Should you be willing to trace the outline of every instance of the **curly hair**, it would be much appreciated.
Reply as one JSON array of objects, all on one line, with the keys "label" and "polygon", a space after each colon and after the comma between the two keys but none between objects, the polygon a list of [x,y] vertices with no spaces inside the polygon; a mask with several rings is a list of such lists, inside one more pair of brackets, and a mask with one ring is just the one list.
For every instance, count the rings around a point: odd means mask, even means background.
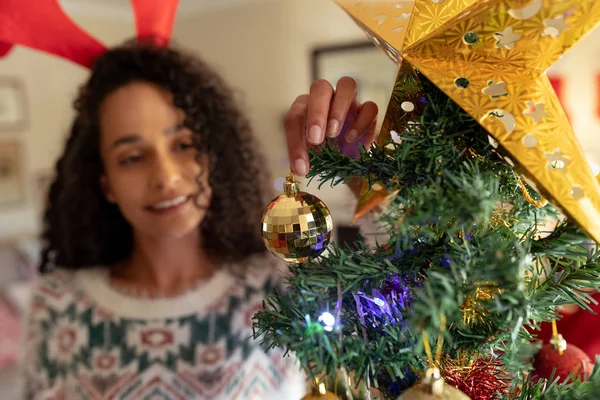
[{"label": "curly hair", "polygon": [[99,151],[100,134],[99,123],[99,109],[105,98],[117,89],[132,82],[141,81],[156,84],[172,94],[174,105],[185,112],[185,124],[194,134],[194,142],[200,157],[209,156],[209,181],[212,191],[212,200],[205,218],[199,227],[203,238],[203,246],[210,255],[238,262],[252,254],[265,252],[259,228],[263,208],[272,193],[268,191],[266,165],[257,150],[251,127],[236,103],[234,93],[206,63],[177,49],[130,41],[106,52],[95,61],[88,81],[82,86],[74,105],[76,114],[63,155],[57,162],[55,178],[50,187],[44,216],[43,243],[40,272],[44,273],[56,266],[73,269],[95,266],[111,266],[129,256],[133,248],[132,228],[122,215],[117,206],[108,202],[103,194],[100,183],[103,166]]}]

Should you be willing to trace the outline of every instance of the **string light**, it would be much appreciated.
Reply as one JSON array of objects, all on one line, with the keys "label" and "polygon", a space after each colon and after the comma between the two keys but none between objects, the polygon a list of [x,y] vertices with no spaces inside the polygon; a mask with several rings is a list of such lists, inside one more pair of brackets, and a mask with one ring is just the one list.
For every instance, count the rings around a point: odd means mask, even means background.
[{"label": "string light", "polygon": [[318,319],[318,321],[322,323],[324,326],[324,330],[329,332],[333,331],[333,329],[335,325],[336,320],[334,316],[330,313],[329,312],[325,312],[321,314],[321,315]]}]

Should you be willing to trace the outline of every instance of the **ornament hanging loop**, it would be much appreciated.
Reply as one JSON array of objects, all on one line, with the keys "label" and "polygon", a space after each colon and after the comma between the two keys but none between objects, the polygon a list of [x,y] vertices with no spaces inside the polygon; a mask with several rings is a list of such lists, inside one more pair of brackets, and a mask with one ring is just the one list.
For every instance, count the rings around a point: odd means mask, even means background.
[{"label": "ornament hanging loop", "polygon": [[437,344],[436,348],[435,359],[429,340],[429,336],[425,330],[422,332],[425,350],[429,363],[431,368],[438,366],[441,361],[443,348],[444,334],[446,329],[446,325],[447,321],[445,315],[441,313],[440,318],[440,329],[437,340]]},{"label": "ornament hanging loop", "polygon": [[446,328],[446,318],[444,314],[441,314],[441,320],[440,329],[437,341],[435,357],[434,357],[427,332],[423,331],[423,337],[425,350],[430,366],[426,371],[425,376],[422,382],[430,394],[440,396],[444,394],[445,386],[445,382],[441,375],[441,372],[439,368],[441,361],[443,347],[444,335]]},{"label": "ornament hanging loop", "polygon": [[441,375],[441,371],[437,368],[430,368],[426,370],[425,376],[423,380],[423,383],[427,388],[430,394],[440,396],[444,394],[444,387],[445,383]]},{"label": "ornament hanging loop", "polygon": [[552,328],[553,336],[550,342],[554,349],[561,355],[567,350],[567,343],[563,336],[561,336],[563,335],[558,333],[557,324],[556,320],[554,318],[552,321]]},{"label": "ornament hanging loop", "polygon": [[284,183],[284,194],[289,197],[294,197],[298,195],[299,191],[298,181],[296,181],[294,176],[292,172],[290,171],[289,175],[286,177],[286,181]]}]

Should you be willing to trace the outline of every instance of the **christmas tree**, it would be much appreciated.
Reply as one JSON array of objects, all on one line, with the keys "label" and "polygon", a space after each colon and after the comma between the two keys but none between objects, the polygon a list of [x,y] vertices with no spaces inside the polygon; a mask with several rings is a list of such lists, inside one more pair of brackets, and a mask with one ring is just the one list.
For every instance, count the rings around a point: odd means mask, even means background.
[{"label": "christmas tree", "polygon": [[[432,399],[600,399],[600,369],[583,352],[566,342],[556,330],[550,344],[535,339],[541,323],[551,323],[560,317],[556,307],[574,303],[587,310],[600,286],[600,252],[593,240],[599,240],[600,184],[594,179],[544,71],[600,19],[600,3],[593,1],[534,1],[525,6],[522,1],[365,1],[337,0],[370,36],[401,67],[377,144],[352,158],[329,146],[311,152],[311,177],[333,186],[360,177],[364,187],[356,215],[362,215],[375,205],[389,204],[378,220],[389,239],[373,247],[362,242],[351,248],[331,246],[325,255],[300,263],[290,263],[285,293],[273,293],[255,317],[255,334],[269,346],[283,347],[292,353],[315,382],[331,383],[328,388],[341,398]],[[355,387],[365,387],[363,395],[356,392]]]}]

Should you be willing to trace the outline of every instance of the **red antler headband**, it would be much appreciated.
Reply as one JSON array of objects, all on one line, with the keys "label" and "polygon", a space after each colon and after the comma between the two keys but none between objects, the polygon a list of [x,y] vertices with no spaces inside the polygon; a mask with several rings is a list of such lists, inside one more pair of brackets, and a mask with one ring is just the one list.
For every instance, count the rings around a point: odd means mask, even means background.
[{"label": "red antler headband", "polygon": [[[97,57],[107,51],[105,46],[74,23],[71,19],[63,10],[57,0],[0,0],[0,57],[8,53],[13,45],[21,45],[61,57],[89,68]],[[168,45],[179,0],[131,0],[135,18],[138,39],[151,38],[158,45]]]},{"label": "red antler headband", "polygon": [[12,44],[4,42],[0,42],[0,58],[6,55],[12,48],[13,47]]},{"label": "red antler headband", "polygon": [[155,44],[162,46],[168,46],[170,41],[175,17],[177,10],[179,0],[130,0],[134,11],[138,39],[147,38],[152,38]]}]

